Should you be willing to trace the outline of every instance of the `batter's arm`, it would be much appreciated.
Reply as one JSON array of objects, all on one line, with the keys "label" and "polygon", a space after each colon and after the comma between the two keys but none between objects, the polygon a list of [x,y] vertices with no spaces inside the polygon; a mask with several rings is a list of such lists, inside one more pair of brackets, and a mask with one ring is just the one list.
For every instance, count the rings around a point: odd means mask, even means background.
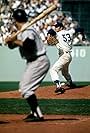
[{"label": "batter's arm", "polygon": [[23,45],[23,41],[21,40],[17,40],[17,38],[13,38],[12,40],[12,37],[6,37],[5,42],[5,44],[9,46],[10,48],[11,45],[16,46],[22,46]]}]

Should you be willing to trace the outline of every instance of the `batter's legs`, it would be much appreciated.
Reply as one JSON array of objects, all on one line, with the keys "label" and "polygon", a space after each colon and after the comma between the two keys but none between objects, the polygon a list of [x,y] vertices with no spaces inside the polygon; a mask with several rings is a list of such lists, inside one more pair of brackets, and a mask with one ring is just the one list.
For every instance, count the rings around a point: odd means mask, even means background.
[{"label": "batter's legs", "polygon": [[28,104],[29,104],[29,105],[31,109],[31,111],[32,113],[27,116],[24,120],[27,121],[43,121],[44,120],[43,115],[38,104],[38,102],[35,94],[32,95],[26,99]]}]

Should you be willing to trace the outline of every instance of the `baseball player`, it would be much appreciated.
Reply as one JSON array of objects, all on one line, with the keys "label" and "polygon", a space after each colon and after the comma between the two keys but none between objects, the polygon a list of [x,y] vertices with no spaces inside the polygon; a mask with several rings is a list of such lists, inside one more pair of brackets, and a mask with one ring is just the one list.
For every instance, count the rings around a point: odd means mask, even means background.
[{"label": "baseball player", "polygon": [[[5,39],[6,43],[10,49],[12,49],[16,47],[18,47],[22,58],[26,60],[26,64],[27,64],[26,68],[19,85],[20,85],[19,91],[20,91],[22,96],[25,98],[31,109],[31,111],[29,115],[23,120],[28,121],[43,121],[44,119],[43,115],[40,108],[38,104],[37,98],[35,94],[36,89],[40,86],[40,84],[46,75],[48,71],[50,64],[50,63],[46,54],[46,51],[45,46],[39,36],[39,35],[33,27],[30,27],[28,28],[22,32],[18,34],[16,38],[12,38],[12,34],[11,37],[8,37]],[[20,30],[28,20],[27,14],[26,14],[24,10],[20,9],[18,9],[13,12],[13,17],[15,21],[15,24],[18,30]]]},{"label": "baseball player", "polygon": [[75,31],[74,29],[69,30],[65,30],[63,24],[59,22],[57,22],[55,26],[55,31],[52,29],[48,31],[48,36],[47,38],[51,36],[49,35],[55,36],[56,36],[56,37],[58,41],[58,44],[57,42],[56,46],[59,51],[59,57],[58,59],[52,67],[51,69],[50,67],[50,73],[52,81],[56,84],[56,88],[55,93],[61,93],[61,94],[65,92],[64,88],[61,87],[61,85],[59,77],[59,74],[60,70],[63,76],[64,76],[67,81],[67,85],[72,88],[75,88],[76,86],[72,81],[71,74],[70,76],[69,70],[69,66],[72,59],[71,53],[72,45],[73,33],[74,35]]}]

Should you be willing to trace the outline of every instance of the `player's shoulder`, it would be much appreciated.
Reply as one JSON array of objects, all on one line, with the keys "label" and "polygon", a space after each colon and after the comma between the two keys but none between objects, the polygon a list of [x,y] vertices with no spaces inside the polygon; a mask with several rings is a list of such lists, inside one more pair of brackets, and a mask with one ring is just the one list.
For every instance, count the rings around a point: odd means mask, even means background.
[{"label": "player's shoulder", "polygon": [[35,28],[33,27],[29,27],[25,30],[30,31],[35,31]]},{"label": "player's shoulder", "polygon": [[26,30],[27,33],[30,34],[34,34],[32,35],[36,34],[34,35],[38,34],[38,32],[34,27],[28,27]]},{"label": "player's shoulder", "polygon": [[73,28],[71,28],[66,31],[70,34],[74,34],[75,33],[75,29]]},{"label": "player's shoulder", "polygon": [[65,33],[66,31],[67,30],[62,30],[56,33],[59,35],[61,35]]}]

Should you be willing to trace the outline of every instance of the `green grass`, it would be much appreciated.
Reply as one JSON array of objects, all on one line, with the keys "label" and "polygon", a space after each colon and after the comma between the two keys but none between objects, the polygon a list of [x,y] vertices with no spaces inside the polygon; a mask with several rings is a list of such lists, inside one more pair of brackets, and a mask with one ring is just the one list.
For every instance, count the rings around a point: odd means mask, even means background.
[{"label": "green grass", "polygon": [[19,82],[0,82],[0,92],[13,91],[18,89]]},{"label": "green grass", "polygon": [[[64,99],[39,99],[39,104],[44,114],[57,114],[70,115],[68,114],[73,115],[90,115],[90,100],[86,99],[68,99],[70,100]],[[28,104],[27,105],[26,100],[22,99],[0,99],[0,114],[25,114],[29,113],[30,110]]]},{"label": "green grass", "polygon": [[[8,82],[0,82],[0,92],[2,92],[13,91],[18,90],[19,85],[19,81],[13,82],[12,82],[6,81]],[[49,86],[54,84],[51,82],[44,82],[40,85],[43,86]]]},{"label": "green grass", "polygon": [[[73,115],[89,115],[90,117],[90,99],[39,99],[39,104],[44,114],[61,114],[70,115],[68,114]],[[16,99],[18,98],[14,99],[12,98],[8,99],[8,98],[3,99],[5,98],[0,98],[0,114],[26,114],[30,112],[30,109],[27,103],[26,104],[26,100],[22,99]],[[9,91],[13,91],[18,89],[18,86],[19,82],[0,82],[0,92]],[[43,86],[49,86],[54,84],[51,82],[44,82],[40,85]],[[80,85],[90,85],[90,82],[78,82],[75,84]]]}]

